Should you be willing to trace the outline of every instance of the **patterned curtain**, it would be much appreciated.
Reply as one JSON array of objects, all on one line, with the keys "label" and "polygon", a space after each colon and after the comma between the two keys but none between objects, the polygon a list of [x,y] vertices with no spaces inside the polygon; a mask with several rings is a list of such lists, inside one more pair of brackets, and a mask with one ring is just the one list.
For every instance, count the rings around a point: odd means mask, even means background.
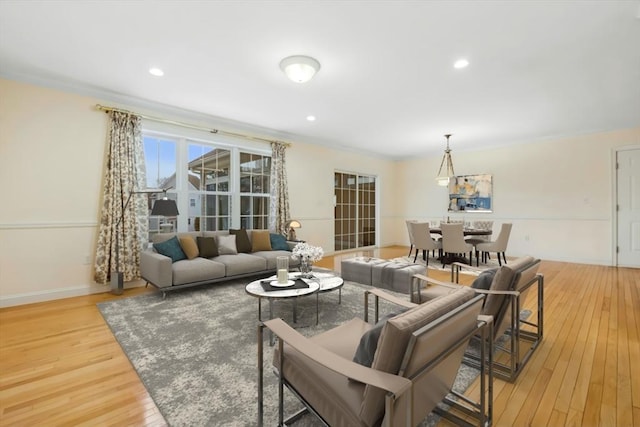
[{"label": "patterned curtain", "polygon": [[287,144],[276,142],[271,142],[272,152],[271,168],[270,183],[271,192],[270,203],[269,228],[273,233],[286,234],[285,225],[289,217],[289,205],[288,190],[286,170],[286,161],[285,159]]},{"label": "patterned curtain", "polygon": [[113,270],[123,272],[123,281],[130,281],[139,278],[140,251],[146,246],[148,231],[148,203],[146,194],[133,194],[125,210],[125,205],[132,192],[146,188],[146,172],[140,126],[141,120],[138,116],[128,113],[109,111],[110,125],[108,144],[108,156],[104,180],[103,202],[97,248],[94,279],[97,283],[106,284]]}]

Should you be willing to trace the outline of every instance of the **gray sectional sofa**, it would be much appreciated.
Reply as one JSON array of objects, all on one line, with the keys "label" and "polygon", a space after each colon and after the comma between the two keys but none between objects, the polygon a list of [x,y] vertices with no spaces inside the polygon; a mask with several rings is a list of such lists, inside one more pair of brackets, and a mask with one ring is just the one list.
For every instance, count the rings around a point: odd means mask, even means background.
[{"label": "gray sectional sofa", "polygon": [[[270,235],[267,230],[245,230],[252,249],[242,252],[242,245],[238,236],[237,254],[227,253],[230,231],[168,233],[154,234],[152,241],[153,245],[142,252],[140,268],[142,278],[163,292],[201,285],[226,281],[238,278],[271,274],[276,271],[276,260],[278,256],[288,256],[290,268],[299,266],[299,260],[291,259],[291,250],[297,242],[282,241],[275,247],[282,247],[282,249],[274,249],[264,242],[264,234]],[[159,253],[160,245],[164,246],[175,237],[180,242],[183,252],[184,259],[177,259],[173,254],[169,256]],[[219,255],[210,257],[211,252],[204,248],[204,241],[211,243],[211,237],[215,240]],[[257,238],[253,238],[254,233],[260,237],[261,244],[256,246]],[[288,250],[284,250],[283,243]]]}]

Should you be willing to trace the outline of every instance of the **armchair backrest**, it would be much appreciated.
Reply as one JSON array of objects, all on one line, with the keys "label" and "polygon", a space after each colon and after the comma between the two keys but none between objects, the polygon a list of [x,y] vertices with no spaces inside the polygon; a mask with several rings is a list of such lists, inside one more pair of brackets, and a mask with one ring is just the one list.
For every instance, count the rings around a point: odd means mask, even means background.
[{"label": "armchair backrest", "polygon": [[[471,311],[476,314],[468,329],[466,323],[459,324],[458,321],[468,322],[468,312],[464,311],[464,317],[458,316],[456,309],[475,298],[480,302],[483,297],[476,297],[475,292],[467,287],[462,287],[456,291],[418,306],[388,320],[382,330],[371,368],[397,375],[402,370],[402,375],[408,378],[414,375],[434,357],[441,345],[445,346],[449,339],[453,339],[460,333],[467,333],[474,325],[481,308],[481,302],[474,305]],[[375,426],[384,415],[384,391],[371,386],[366,386],[359,415],[366,426]],[[431,396],[436,405],[445,396],[437,394],[434,390],[440,387],[434,387],[427,378],[435,381],[434,376],[419,377],[420,396]],[[414,408],[415,419],[422,419],[419,414],[427,414],[434,408],[421,400]],[[450,318],[455,322],[455,327],[450,327],[451,323],[438,320],[452,311],[457,314]],[[455,371],[448,387],[452,385],[455,375],[462,359],[460,352]],[[452,369],[443,370],[443,375],[449,379]],[[399,410],[395,415],[399,417],[407,416]],[[429,340],[434,347],[431,351],[426,344]],[[441,363],[446,364],[454,359],[445,358]],[[440,372],[437,368],[433,375],[439,376]],[[442,343],[434,344],[444,339]],[[448,384],[442,383],[443,387]]]},{"label": "armchair backrest", "polygon": [[[513,261],[508,265],[503,265],[496,273],[489,289],[495,291],[500,291],[519,290],[519,287],[533,279],[537,273],[541,261],[530,256],[524,256]],[[507,314],[509,309],[509,298],[505,295],[489,294],[484,304],[482,314],[494,316],[494,326],[497,330],[503,327],[503,320],[507,318]],[[495,336],[496,338],[502,334],[496,331]]]}]

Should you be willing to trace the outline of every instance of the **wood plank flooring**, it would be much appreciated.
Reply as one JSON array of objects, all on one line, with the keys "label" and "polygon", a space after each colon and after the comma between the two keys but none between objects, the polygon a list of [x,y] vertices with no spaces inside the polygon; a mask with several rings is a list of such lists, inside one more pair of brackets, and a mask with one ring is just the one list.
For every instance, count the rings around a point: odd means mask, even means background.
[{"label": "wood plank flooring", "polygon": [[[640,270],[544,261],[540,270],[545,276],[545,332],[544,340],[516,382],[512,384],[495,380],[494,426],[640,426]],[[165,426],[165,422],[96,307],[97,302],[155,291],[137,287],[126,291],[123,296],[115,296],[108,293],[0,309],[0,426]],[[362,253],[387,259],[406,255],[409,248],[397,246]],[[325,257],[318,265],[339,270],[341,259],[352,254]],[[430,275],[447,281],[449,273],[430,270]],[[462,277],[467,283],[473,278]]]}]

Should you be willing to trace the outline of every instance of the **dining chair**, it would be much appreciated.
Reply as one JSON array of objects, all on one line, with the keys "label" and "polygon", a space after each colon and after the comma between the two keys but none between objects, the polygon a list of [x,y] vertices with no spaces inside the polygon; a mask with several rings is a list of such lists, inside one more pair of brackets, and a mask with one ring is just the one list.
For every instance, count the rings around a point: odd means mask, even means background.
[{"label": "dining chair", "polygon": [[[476,236],[470,236],[465,238],[466,242],[471,244],[475,246],[481,243],[485,243],[491,241],[491,234],[486,235]],[[493,226],[493,221],[480,220],[478,221],[473,221],[472,225],[474,229],[481,230],[492,230]],[[475,249],[476,256],[477,262],[479,262],[477,249]]]},{"label": "dining chair", "polygon": [[505,264],[507,263],[505,254],[510,234],[512,227],[512,223],[503,223],[498,237],[495,241],[476,244],[476,251],[477,265],[479,265],[479,258],[478,253],[482,253],[483,262],[486,262],[486,257],[489,252],[496,252],[500,266],[502,265],[501,256]]},{"label": "dining chair", "polygon": [[408,232],[410,244],[410,250],[408,256],[409,257],[411,256],[413,249],[414,245],[415,245],[411,227],[410,224],[416,222],[415,220],[406,220],[406,224]]},{"label": "dining chair", "polygon": [[442,242],[435,241],[431,236],[430,226],[428,222],[422,223],[414,222],[408,224],[411,231],[410,232],[413,236],[416,252],[414,259],[414,264],[417,259],[418,253],[421,249],[423,253],[423,258],[428,268],[429,251],[442,250]]},{"label": "dining chair", "polygon": [[473,248],[474,249],[473,245],[465,242],[464,236],[463,223],[441,223],[440,227],[442,232],[442,248],[443,254],[442,258],[443,262],[443,267],[450,260],[456,261],[455,257],[461,255],[464,257],[466,253],[469,253],[469,265],[472,265]]}]

